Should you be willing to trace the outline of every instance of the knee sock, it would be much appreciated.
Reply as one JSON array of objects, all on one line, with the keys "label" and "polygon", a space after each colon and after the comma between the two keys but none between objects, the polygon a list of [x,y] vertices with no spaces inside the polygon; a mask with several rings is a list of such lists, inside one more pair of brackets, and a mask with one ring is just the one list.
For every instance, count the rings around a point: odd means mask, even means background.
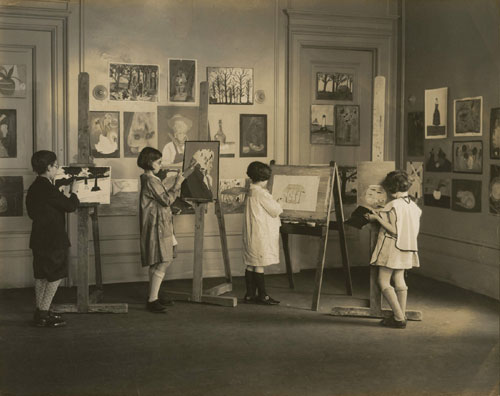
[{"label": "knee sock", "polygon": [[408,288],[406,286],[405,288],[401,287],[396,287],[395,289],[398,301],[402,312],[405,318],[406,318],[406,310],[407,296],[407,292]]},{"label": "knee sock", "polygon": [[254,278],[254,272],[247,269],[246,269],[245,273],[246,293],[246,297],[254,298],[256,294],[256,284]]},{"label": "knee sock", "polygon": [[253,272],[254,278],[255,283],[258,290],[258,294],[261,299],[267,296],[267,294],[265,286],[264,273],[257,272]]},{"label": "knee sock", "polygon": [[382,292],[384,296],[389,304],[394,314],[394,319],[398,321],[403,321],[404,319],[404,315],[399,304],[397,296],[393,287],[391,286],[382,290]]},{"label": "knee sock", "polygon": [[150,292],[148,302],[152,302],[158,299],[158,295],[161,284],[165,275],[165,272],[163,272],[157,269],[155,269],[152,273],[150,284]]},{"label": "knee sock", "polygon": [[42,303],[47,283],[47,280],[43,279],[35,279],[35,286],[34,284],[35,292],[36,304],[36,308],[40,310],[41,308]]},{"label": "knee sock", "polygon": [[47,282],[40,308],[41,311],[48,311],[52,302],[52,300],[56,292],[58,287],[61,282],[61,279],[51,282]]}]

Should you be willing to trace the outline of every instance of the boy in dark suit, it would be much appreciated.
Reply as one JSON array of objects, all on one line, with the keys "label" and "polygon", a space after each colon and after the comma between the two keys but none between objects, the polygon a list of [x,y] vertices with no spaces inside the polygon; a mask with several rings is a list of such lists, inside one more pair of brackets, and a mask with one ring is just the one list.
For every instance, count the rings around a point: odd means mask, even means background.
[{"label": "boy in dark suit", "polygon": [[[26,204],[28,215],[33,221],[30,243],[30,247],[33,252],[33,264],[35,283],[36,307],[34,318],[35,325],[39,327],[63,327],[66,323],[61,316],[50,311],[50,306],[53,298],[62,279],[68,275],[67,250],[70,244],[65,225],[65,214],[76,210],[79,204],[77,196],[71,192],[66,196],[54,186],[54,179],[59,167],[55,153],[44,149],[33,154],[31,161],[33,169],[38,175],[28,190]],[[76,185],[76,181],[71,185],[71,191]]]}]

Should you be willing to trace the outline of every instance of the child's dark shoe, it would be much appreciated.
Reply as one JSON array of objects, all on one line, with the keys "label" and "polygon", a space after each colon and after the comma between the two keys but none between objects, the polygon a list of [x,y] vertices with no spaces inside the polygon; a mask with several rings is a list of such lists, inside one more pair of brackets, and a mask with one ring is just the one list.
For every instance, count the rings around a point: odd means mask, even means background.
[{"label": "child's dark shoe", "polygon": [[255,303],[256,301],[256,300],[254,296],[246,295],[243,298],[243,302],[246,303]]},{"label": "child's dark shoe", "polygon": [[158,299],[151,302],[148,301],[146,306],[147,310],[153,313],[164,313],[166,312],[166,308],[165,306],[161,304],[162,303]]},{"label": "child's dark shoe", "polygon": [[65,320],[59,315],[56,317],[52,316],[46,311],[36,311],[35,314],[34,325],[37,327],[47,327],[51,328],[58,327],[62,327],[66,325]]},{"label": "child's dark shoe", "polygon": [[160,303],[164,306],[172,306],[174,305],[174,301],[165,296],[160,296],[159,299]]},{"label": "child's dark shoe", "polygon": [[406,320],[400,321],[396,320],[393,315],[389,317],[385,318],[380,322],[381,325],[386,327],[403,329],[406,328]]},{"label": "child's dark shoe", "polygon": [[265,295],[267,296],[257,298],[256,301],[258,304],[267,305],[277,305],[281,302],[279,301],[274,299],[268,295]]}]

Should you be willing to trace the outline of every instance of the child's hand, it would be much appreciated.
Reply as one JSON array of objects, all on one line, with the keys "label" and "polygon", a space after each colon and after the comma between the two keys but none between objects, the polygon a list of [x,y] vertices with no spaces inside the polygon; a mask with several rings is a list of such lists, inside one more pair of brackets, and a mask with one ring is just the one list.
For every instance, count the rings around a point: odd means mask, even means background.
[{"label": "child's hand", "polygon": [[70,187],[69,192],[69,196],[72,193],[77,194],[78,192],[79,185],[76,179],[76,177],[71,184]]},{"label": "child's hand", "polygon": [[368,213],[364,214],[365,219],[366,219],[373,222],[373,221],[377,221],[380,217],[378,214],[370,212],[371,213]]}]

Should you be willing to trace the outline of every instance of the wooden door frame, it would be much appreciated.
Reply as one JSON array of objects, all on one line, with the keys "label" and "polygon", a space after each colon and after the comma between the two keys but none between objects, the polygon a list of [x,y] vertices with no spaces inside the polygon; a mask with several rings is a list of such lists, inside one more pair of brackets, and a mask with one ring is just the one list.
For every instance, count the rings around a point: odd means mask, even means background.
[{"label": "wooden door frame", "polygon": [[397,26],[398,16],[382,17],[372,17],[339,15],[328,13],[321,14],[305,11],[285,10],[288,20],[288,43],[287,66],[288,91],[287,164],[299,164],[299,136],[300,132],[299,121],[300,76],[300,65],[301,53],[303,49],[326,49],[368,51],[372,53],[373,59],[373,76],[381,75],[386,77],[386,100],[385,107],[386,121],[384,131],[384,160],[394,160],[396,153],[396,147],[397,85],[398,78],[397,61],[397,45],[398,33]]}]

